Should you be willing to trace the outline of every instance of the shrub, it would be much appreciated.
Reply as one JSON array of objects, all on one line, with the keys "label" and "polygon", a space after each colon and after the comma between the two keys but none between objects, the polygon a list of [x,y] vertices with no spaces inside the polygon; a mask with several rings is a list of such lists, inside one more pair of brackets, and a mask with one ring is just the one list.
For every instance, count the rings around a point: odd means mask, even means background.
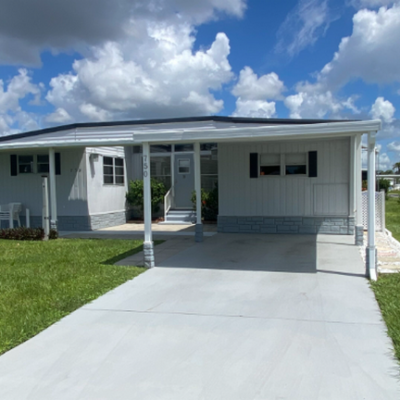
[{"label": "shrub", "polygon": [[[209,221],[213,221],[217,220],[218,212],[218,188],[216,187],[210,191],[207,191],[203,189],[201,190],[202,210],[202,215],[203,219]],[[197,192],[193,191],[191,199],[195,210],[196,206],[196,193]]]},{"label": "shrub", "polygon": [[[40,241],[44,239],[44,232],[43,228],[34,228],[19,227],[10,229],[4,229],[0,230],[0,239],[12,240],[29,241]],[[58,232],[54,230],[50,230],[49,239],[58,239]]]},{"label": "shrub", "polygon": [[[133,181],[130,181],[128,193],[126,195],[127,202],[131,205],[139,207],[139,208],[143,217],[144,208],[143,187],[143,180],[137,180]],[[151,178],[151,205],[153,214],[160,210],[160,204],[164,199],[164,197],[167,192],[167,190],[164,183],[154,178]]]},{"label": "shrub", "polygon": [[377,184],[377,190],[384,190],[385,192],[385,194],[387,194],[391,185],[390,186],[390,181],[386,179],[378,179]]}]

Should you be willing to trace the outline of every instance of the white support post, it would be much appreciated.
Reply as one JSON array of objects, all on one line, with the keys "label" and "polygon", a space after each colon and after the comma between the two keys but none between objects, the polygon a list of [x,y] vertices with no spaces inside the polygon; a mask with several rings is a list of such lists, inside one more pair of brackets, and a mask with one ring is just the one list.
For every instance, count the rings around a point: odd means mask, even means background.
[{"label": "white support post", "polygon": [[54,148],[49,148],[49,166],[50,188],[50,195],[51,217],[51,224],[50,222],[51,229],[58,230],[58,225],[57,206],[56,183],[55,159],[55,152]]},{"label": "white support post", "polygon": [[377,259],[375,243],[375,231],[376,227],[375,218],[375,184],[376,180],[375,161],[375,146],[376,132],[369,132],[368,135],[368,245],[366,250],[367,272],[368,277],[372,280],[377,280],[377,271],[376,267],[377,263]]},{"label": "white support post", "polygon": [[28,209],[25,210],[26,218],[26,228],[30,228],[30,210]]},{"label": "white support post", "polygon": [[154,248],[152,238],[152,228],[151,224],[152,222],[151,199],[151,188],[150,165],[150,148],[149,143],[143,143],[143,183],[144,211],[145,239],[143,244],[144,252],[144,267],[151,268],[155,266],[154,253]]},{"label": "white support post", "polygon": [[49,238],[50,227],[49,220],[49,210],[48,189],[48,177],[46,176],[42,176],[42,224],[44,231],[44,240],[48,240]]},{"label": "white support post", "polygon": [[352,139],[353,141],[352,152],[354,153],[353,166],[353,179],[354,183],[353,188],[353,197],[355,224],[355,245],[359,246],[363,246],[364,242],[364,229],[362,217],[362,135],[357,135]]},{"label": "white support post", "polygon": [[203,242],[203,229],[202,220],[201,185],[201,169],[200,146],[200,142],[196,142],[194,145],[194,171],[196,199],[196,216],[195,239],[196,242]]}]

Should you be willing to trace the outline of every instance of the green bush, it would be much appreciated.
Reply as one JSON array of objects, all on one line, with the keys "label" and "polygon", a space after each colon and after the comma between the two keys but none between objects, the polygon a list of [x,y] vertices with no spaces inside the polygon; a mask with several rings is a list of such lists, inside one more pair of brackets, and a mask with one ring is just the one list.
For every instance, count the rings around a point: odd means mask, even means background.
[{"label": "green bush", "polygon": [[[0,239],[10,240],[33,241],[40,241],[44,239],[44,232],[43,228],[34,228],[18,227],[11,229],[4,229],[0,230]],[[49,235],[49,239],[57,239],[58,235],[57,231],[51,230]]]},{"label": "green bush", "polygon": [[[134,181],[130,181],[129,186],[129,190],[126,196],[127,202],[131,205],[139,207],[139,208],[143,217],[144,209],[143,184],[143,180],[136,180]],[[164,183],[154,178],[151,178],[151,205],[153,214],[159,211],[161,202],[164,200],[164,197],[167,192],[167,190]]]},{"label": "green bush", "polygon": [[377,190],[384,190],[386,194],[388,193],[390,186],[390,181],[386,179],[378,179],[377,184]]},{"label": "green bush", "polygon": [[[201,191],[202,215],[202,219],[209,221],[213,221],[217,220],[218,212],[218,188],[216,187],[210,191],[207,191],[203,189]],[[196,210],[196,193],[197,192],[193,191],[191,200]]]}]

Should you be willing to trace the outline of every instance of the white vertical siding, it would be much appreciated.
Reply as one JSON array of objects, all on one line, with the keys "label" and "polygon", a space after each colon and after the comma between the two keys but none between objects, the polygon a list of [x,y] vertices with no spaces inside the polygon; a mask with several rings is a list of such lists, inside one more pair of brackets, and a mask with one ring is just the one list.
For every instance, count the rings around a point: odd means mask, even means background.
[{"label": "white vertical siding", "polygon": [[[116,212],[125,210],[127,183],[127,166],[125,165],[125,185],[105,185],[103,179],[103,157],[117,157],[125,159],[124,147],[115,147],[106,147],[86,148],[87,178],[88,208],[90,216],[91,215]],[[97,162],[90,158],[91,153],[95,153],[99,155]]]},{"label": "white vertical siding", "polygon": [[[56,175],[57,195],[57,202],[58,214],[61,216],[80,216],[88,214],[87,194],[86,183],[86,164],[84,158],[84,148],[80,149],[56,149],[61,155],[61,175]],[[18,153],[14,152],[0,153],[0,204],[12,202],[21,202],[24,208],[29,208],[32,216],[40,216],[42,212],[42,192],[41,183],[43,174],[36,173],[24,174],[19,174],[16,176],[11,176],[10,171],[10,154],[25,154],[29,155],[44,154],[48,154],[46,149],[32,149],[34,150]]]},{"label": "white vertical siding", "polygon": [[[261,142],[250,144],[237,143],[227,144],[219,144],[219,190],[220,204],[219,215],[226,216],[349,216],[349,181],[350,167],[349,162],[350,138],[314,141],[308,140],[301,141]],[[318,151],[318,178],[312,178],[301,176],[261,176],[255,179],[249,179],[249,154],[253,152],[258,154],[267,153],[301,153],[311,151]]]}]

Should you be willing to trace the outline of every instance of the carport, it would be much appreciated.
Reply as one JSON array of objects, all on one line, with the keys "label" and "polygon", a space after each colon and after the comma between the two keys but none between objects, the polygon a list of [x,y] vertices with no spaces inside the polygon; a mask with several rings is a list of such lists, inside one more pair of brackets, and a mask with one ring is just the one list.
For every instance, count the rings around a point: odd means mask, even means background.
[{"label": "carport", "polygon": [[79,399],[198,400],[242,399],[251,400],[288,399],[394,400],[399,398],[398,367],[378,306],[365,278],[362,260],[351,236],[325,235],[278,235],[218,234],[185,250],[73,313],[30,340],[0,357],[0,399],[5,400]]}]

